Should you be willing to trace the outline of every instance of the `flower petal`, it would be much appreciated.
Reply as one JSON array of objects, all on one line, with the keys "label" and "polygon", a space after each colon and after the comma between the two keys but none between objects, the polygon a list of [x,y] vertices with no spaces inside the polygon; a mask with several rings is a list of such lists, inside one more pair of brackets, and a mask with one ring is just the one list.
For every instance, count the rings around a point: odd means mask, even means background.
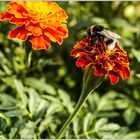
[{"label": "flower petal", "polygon": [[22,26],[26,23],[27,20],[23,19],[19,19],[19,18],[12,17],[10,20],[10,21],[12,24],[16,24],[16,25],[21,27]]},{"label": "flower petal", "polygon": [[94,75],[97,76],[104,75],[108,72],[100,65],[95,65],[94,70]]},{"label": "flower petal", "polygon": [[31,23],[33,22],[29,22],[29,23],[25,25],[25,28],[31,32],[32,32],[34,36],[38,36],[42,35],[42,30],[37,22],[37,24],[35,24]]},{"label": "flower petal", "polygon": [[48,27],[48,28],[45,29],[44,32],[45,35],[51,39],[49,40],[53,40],[51,41],[55,42],[57,41],[60,45],[63,43],[63,40],[59,33],[60,32],[56,32],[58,31],[54,29]]},{"label": "flower petal", "polygon": [[77,61],[76,62],[76,66],[78,67],[82,67],[84,69],[88,67],[91,63],[84,57],[79,57]]},{"label": "flower petal", "polygon": [[24,26],[22,27],[18,27],[15,29],[9,32],[9,38],[13,39],[11,38],[17,38],[21,40],[26,40],[28,35],[32,34],[27,30],[26,30]]},{"label": "flower petal", "polygon": [[66,38],[64,37],[68,37],[68,30],[66,25],[64,23],[63,26],[59,26],[56,28],[57,32],[60,36]]},{"label": "flower petal", "polygon": [[50,39],[48,37],[41,35],[43,36],[35,37],[37,36],[32,36],[30,39],[30,41],[32,44],[33,49],[38,50],[44,49],[47,50],[50,48]]},{"label": "flower petal", "polygon": [[[28,35],[32,35],[30,40],[32,43],[34,48],[38,50],[39,49],[43,49],[43,47],[46,51],[50,46],[50,41],[59,42],[57,43],[62,44],[64,38],[68,37],[68,33],[67,24],[66,26],[68,16],[67,15],[64,9],[59,6],[56,2],[47,1],[35,2],[27,2],[25,1],[21,2],[17,2],[13,1],[8,4],[8,7],[7,12],[0,14],[0,20],[4,20],[9,19],[10,23],[15,24],[18,26],[15,30],[10,31],[9,36],[9,38],[17,38],[22,40],[26,40]],[[40,42],[40,38],[43,42],[42,41],[40,45],[37,41],[38,41]]]},{"label": "flower petal", "polygon": [[3,13],[0,14],[0,19],[1,21],[9,19],[14,16],[12,15],[14,14],[11,14],[7,12]]},{"label": "flower petal", "polygon": [[74,57],[75,58],[80,56],[79,51],[80,53],[79,49],[75,49],[73,50],[72,50],[70,55]]},{"label": "flower petal", "polygon": [[114,85],[119,81],[119,78],[117,74],[113,71],[109,71],[108,74],[109,77],[111,81],[111,84]]},{"label": "flower petal", "polygon": [[130,70],[128,68],[124,67],[123,68],[123,69],[119,71],[118,70],[118,74],[122,77],[121,78],[124,80],[130,77]]},{"label": "flower petal", "polygon": [[24,8],[20,2],[10,2],[8,6],[8,9],[9,13],[14,14],[16,18],[27,18],[23,15],[28,12],[26,10],[25,8]]}]

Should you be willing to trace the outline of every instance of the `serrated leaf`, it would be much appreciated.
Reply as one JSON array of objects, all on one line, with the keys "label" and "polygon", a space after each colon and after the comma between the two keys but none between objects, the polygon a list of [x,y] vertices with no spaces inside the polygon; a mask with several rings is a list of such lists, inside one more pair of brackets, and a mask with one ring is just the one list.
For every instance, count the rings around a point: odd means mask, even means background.
[{"label": "serrated leaf", "polygon": [[101,111],[96,115],[99,117],[103,117],[112,118],[120,116],[119,115],[119,113],[114,111]]},{"label": "serrated leaf", "polygon": [[19,110],[14,110],[3,113],[4,116],[7,117],[18,117],[23,116],[28,114],[27,110],[21,110],[17,109]]},{"label": "serrated leaf", "polygon": [[127,134],[122,138],[124,139],[133,139],[131,138],[135,139],[140,138],[140,131],[134,131],[136,132],[131,132]]},{"label": "serrated leaf", "polygon": [[95,109],[95,107],[98,103],[100,98],[99,99],[99,94],[95,92],[92,94],[90,94],[87,100],[92,108]]},{"label": "serrated leaf", "polygon": [[87,132],[88,130],[91,119],[92,114],[88,113],[85,117],[84,119],[83,126],[83,130],[86,137],[87,138],[89,138],[89,136]]},{"label": "serrated leaf", "polygon": [[54,102],[58,104],[62,104],[60,100],[57,98],[53,96],[47,95],[43,95],[40,97],[42,97],[49,101]]},{"label": "serrated leaf", "polygon": [[102,126],[99,130],[102,131],[115,131],[120,129],[120,126],[118,124],[112,123],[108,123],[110,124],[106,124]]},{"label": "serrated leaf", "polygon": [[135,119],[136,115],[136,113],[134,109],[133,108],[129,108],[125,110],[123,114],[124,119],[128,125],[131,125]]},{"label": "serrated leaf", "polygon": [[16,79],[14,81],[17,91],[19,94],[22,101],[23,106],[26,107],[28,101],[27,98],[26,94],[24,92],[24,88],[22,83],[20,83],[22,82]]},{"label": "serrated leaf", "polygon": [[2,104],[4,105],[0,105],[0,110],[10,110],[17,109],[17,106],[14,104],[7,104],[9,105]]},{"label": "serrated leaf", "polygon": [[115,138],[123,138],[123,136],[124,136],[128,133],[129,129],[128,127],[122,127],[118,130],[120,131],[117,131],[114,135]]},{"label": "serrated leaf", "polygon": [[20,131],[20,135],[21,139],[33,139],[37,138],[37,136],[35,132],[35,126],[34,122],[28,121],[30,122],[26,123],[24,128]]},{"label": "serrated leaf", "polygon": [[99,129],[108,122],[108,119],[106,118],[102,118],[100,119],[96,122],[94,130],[95,129],[97,132],[98,130]]},{"label": "serrated leaf", "polygon": [[101,98],[98,104],[98,109],[99,111],[104,110],[114,110],[114,101],[113,100],[117,97],[117,93],[113,91],[109,91],[108,93]]},{"label": "serrated leaf", "polygon": [[70,113],[72,113],[73,109],[73,108],[70,97],[68,94],[68,92],[67,94],[64,90],[60,89],[58,91],[59,96],[62,101],[63,105],[67,108]]},{"label": "serrated leaf", "polygon": [[114,103],[116,109],[124,109],[128,108],[129,104],[130,104],[129,100],[119,99],[117,100],[115,100]]},{"label": "serrated leaf", "polygon": [[52,103],[49,107],[47,111],[47,115],[53,115],[55,113],[63,110],[63,106],[62,108],[61,104],[56,103]]},{"label": "serrated leaf", "polygon": [[133,49],[132,48],[132,52],[135,57],[140,64],[140,56],[139,58],[140,54],[140,51]]},{"label": "serrated leaf", "polygon": [[140,116],[140,107],[138,106],[136,106],[135,109],[135,110]]},{"label": "serrated leaf", "polygon": [[91,120],[92,115],[93,114],[89,113],[85,116],[83,124],[83,131],[86,132],[87,131]]},{"label": "serrated leaf", "polygon": [[6,130],[7,124],[6,119],[0,117],[0,131],[5,131]]},{"label": "serrated leaf", "polygon": [[38,103],[40,99],[39,94],[32,88],[30,88],[28,94],[29,92],[29,103],[28,104],[29,110],[32,114],[33,116],[35,111],[36,111],[36,107],[38,106]]},{"label": "serrated leaf", "polygon": [[1,79],[5,84],[7,86],[12,88],[16,88],[15,87],[13,83],[13,81],[15,77],[13,76],[10,76],[6,77],[1,77]]},{"label": "serrated leaf", "polygon": [[[51,116],[48,117],[48,116],[40,122],[39,129],[40,135],[42,133],[47,129],[48,129],[49,126],[52,125],[53,119],[53,117]],[[56,125],[57,125],[57,124],[56,123]]]},{"label": "serrated leaf", "polygon": [[79,126],[79,118],[77,116],[72,123],[73,123],[73,130],[76,137],[77,138],[79,138],[78,134],[79,132],[80,127]]},{"label": "serrated leaf", "polygon": [[18,128],[11,128],[11,130],[9,136],[10,139],[15,138],[16,133],[18,133]]},{"label": "serrated leaf", "polygon": [[0,139],[7,139],[4,135],[0,134]]},{"label": "serrated leaf", "polygon": [[27,119],[22,119],[18,121],[17,121],[13,127],[12,126],[10,130],[9,137],[10,139],[15,138],[16,138],[16,136],[21,129],[25,126],[26,120]]},{"label": "serrated leaf", "polygon": [[42,117],[46,112],[47,108],[47,104],[45,100],[41,99],[39,105],[38,103],[38,107],[36,109],[35,113],[35,117],[36,119]]},{"label": "serrated leaf", "polygon": [[11,96],[4,93],[1,93],[0,96],[0,101],[4,102],[13,103],[17,103],[17,100]]},{"label": "serrated leaf", "polygon": [[52,95],[56,95],[56,91],[54,87],[52,85],[45,83],[45,81],[40,79],[32,78],[26,78],[24,82],[25,82],[25,84],[31,87],[43,92],[47,92],[47,93]]}]

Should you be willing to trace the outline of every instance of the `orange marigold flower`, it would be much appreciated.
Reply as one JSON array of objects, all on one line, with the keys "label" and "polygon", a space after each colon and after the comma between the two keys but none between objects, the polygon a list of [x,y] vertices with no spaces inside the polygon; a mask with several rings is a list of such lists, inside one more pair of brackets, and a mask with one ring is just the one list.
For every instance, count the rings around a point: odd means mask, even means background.
[{"label": "orange marigold flower", "polygon": [[97,41],[98,42],[94,45],[92,45],[92,38],[88,38],[88,37],[82,40],[74,46],[74,48],[71,53],[71,57],[72,55],[74,58],[78,57],[78,59],[76,62],[77,67],[82,67],[80,68],[85,69],[90,65],[92,65],[94,70],[94,75],[96,76],[105,75],[107,74],[111,80],[111,84],[113,85],[117,83],[119,81],[119,77],[118,74],[124,80],[130,77],[130,71],[128,59],[127,53],[122,49],[119,47],[118,43],[116,43],[114,49],[109,49],[109,47],[105,47],[101,42]]},{"label": "orange marigold flower", "polygon": [[51,41],[60,43],[61,45],[63,42],[63,38],[66,38],[68,35],[68,30],[66,24],[68,16],[67,15],[64,9],[63,9],[55,2],[10,2],[8,5],[8,11],[0,14],[0,19],[1,21],[5,20],[9,20],[11,24],[16,24],[17,28],[9,32],[9,38],[17,38],[21,40],[26,40],[28,36],[33,48],[36,50],[44,49],[46,50],[51,47],[50,46]]}]

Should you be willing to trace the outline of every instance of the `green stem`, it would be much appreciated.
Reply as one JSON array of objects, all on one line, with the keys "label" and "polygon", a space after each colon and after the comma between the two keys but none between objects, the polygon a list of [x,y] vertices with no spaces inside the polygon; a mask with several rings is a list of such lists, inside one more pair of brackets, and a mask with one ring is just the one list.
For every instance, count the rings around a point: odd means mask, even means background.
[{"label": "green stem", "polygon": [[89,67],[88,67],[84,73],[83,80],[83,86],[81,94],[77,104],[76,105],[76,106],[73,113],[71,114],[62,127],[58,133],[56,137],[57,138],[61,138],[62,135],[66,128],[71,122],[77,114],[82,107],[87,98],[89,94],[93,92],[102,82],[104,78],[104,74],[103,76],[94,76],[93,72],[93,68],[91,66]]},{"label": "green stem", "polygon": [[27,68],[29,68],[31,64],[32,55],[32,51],[30,51],[27,57],[28,58],[27,61]]},{"label": "green stem", "polygon": [[58,133],[56,137],[57,138],[61,138],[62,135],[67,126],[68,126],[77,114],[86,100],[89,94],[84,94],[85,92],[85,90],[83,89],[80,97],[77,104],[76,105],[76,106],[73,113],[71,114],[62,127]]}]

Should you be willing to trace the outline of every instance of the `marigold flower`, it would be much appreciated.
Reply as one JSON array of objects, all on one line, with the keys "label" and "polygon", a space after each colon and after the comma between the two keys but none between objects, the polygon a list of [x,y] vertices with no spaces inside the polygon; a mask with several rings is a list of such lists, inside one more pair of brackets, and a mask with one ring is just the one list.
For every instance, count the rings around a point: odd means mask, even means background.
[{"label": "marigold flower", "polygon": [[51,41],[60,43],[61,45],[63,42],[63,38],[66,38],[68,35],[68,30],[66,24],[68,16],[65,12],[65,10],[60,7],[57,3],[53,2],[10,2],[8,5],[8,11],[0,14],[0,19],[1,21],[5,20],[9,20],[11,24],[16,24],[17,28],[9,32],[9,38],[17,38],[21,40],[26,40],[28,36],[33,48],[36,50],[44,49],[46,50],[50,47],[50,43]]},{"label": "marigold flower", "polygon": [[97,41],[98,42],[94,45],[93,46],[92,39],[93,38],[88,38],[88,37],[82,40],[74,46],[74,48],[71,53],[71,57],[72,55],[74,58],[78,57],[78,59],[76,62],[77,67],[81,67],[82,69],[86,69],[91,64],[94,70],[94,75],[96,76],[105,75],[107,74],[111,80],[111,84],[113,85],[117,83],[119,80],[119,75],[124,80],[130,77],[130,71],[128,59],[127,53],[122,49],[120,48],[118,43],[116,43],[114,49],[109,49],[109,47],[105,47],[101,42]]}]

